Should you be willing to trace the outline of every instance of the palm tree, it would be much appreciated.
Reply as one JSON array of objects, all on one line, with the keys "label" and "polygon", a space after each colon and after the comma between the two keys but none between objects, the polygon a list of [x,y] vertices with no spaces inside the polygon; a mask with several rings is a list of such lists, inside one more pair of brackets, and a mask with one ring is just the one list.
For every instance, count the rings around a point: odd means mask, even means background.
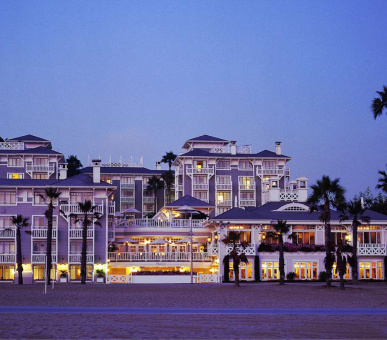
[{"label": "palm tree", "polygon": [[335,258],[333,251],[334,251],[334,244],[332,244],[331,229],[331,208],[339,208],[341,209],[345,201],[345,190],[339,183],[339,179],[332,180],[327,176],[322,176],[322,180],[317,180],[316,184],[311,186],[312,193],[308,198],[307,203],[311,205],[310,211],[321,211],[320,220],[324,223],[325,235],[326,257],[325,257],[326,281],[326,287],[331,287],[332,275],[332,268]]},{"label": "palm tree", "polygon": [[102,215],[94,210],[98,207],[95,205],[93,206],[91,200],[85,200],[84,204],[83,202],[78,202],[79,207],[82,214],[82,218],[76,218],[75,223],[82,222],[82,238],[81,261],[81,284],[86,284],[87,272],[87,231],[89,226],[93,224],[101,226],[99,220]]},{"label": "palm tree", "polygon": [[171,151],[170,152],[166,152],[166,153],[162,158],[161,162],[164,163],[168,163],[169,169],[170,172],[171,170],[172,164],[175,160],[177,157],[178,156]]},{"label": "palm tree", "polygon": [[21,215],[17,215],[16,217],[14,216],[11,217],[12,224],[15,225],[16,229],[16,237],[17,251],[16,255],[17,259],[18,283],[20,285],[24,284],[23,283],[23,279],[22,274],[23,270],[22,263],[22,256],[21,235],[21,229],[27,227],[31,224],[28,223],[29,218],[26,218]]},{"label": "palm tree", "polygon": [[381,176],[378,181],[378,184],[376,186],[377,189],[381,189],[383,191],[387,193],[387,175],[386,171],[378,171],[379,175],[381,175]]},{"label": "palm tree", "polygon": [[344,277],[346,270],[346,265],[347,261],[346,256],[342,254],[343,242],[342,240],[339,240],[338,245],[336,252],[337,262],[336,260],[336,265],[337,271],[339,275],[340,281],[340,290],[344,290],[345,289],[344,282]]},{"label": "palm tree", "polygon": [[374,118],[375,119],[379,116],[381,116],[383,111],[383,109],[387,109],[387,86],[383,86],[383,91],[377,91],[376,93],[380,96],[379,98],[377,97],[373,99],[371,107]]},{"label": "palm tree", "polygon": [[235,281],[235,287],[239,287],[239,266],[241,262],[248,263],[248,260],[245,254],[242,251],[239,255],[238,253],[237,246],[239,243],[244,249],[247,245],[247,242],[240,242],[241,234],[237,232],[233,231],[229,231],[228,236],[222,240],[223,243],[227,245],[232,243],[233,248],[229,255],[229,256],[233,261],[233,266]]},{"label": "palm tree", "polygon": [[51,279],[52,257],[52,241],[53,219],[54,203],[57,201],[61,194],[58,188],[49,187],[45,189],[44,194],[39,194],[39,198],[40,197],[47,203],[48,207],[45,213],[47,220],[47,238],[46,251],[47,263],[46,272],[47,284],[50,285],[51,283]]},{"label": "palm tree", "polygon": [[153,193],[155,198],[155,210],[154,212],[156,215],[157,211],[157,195],[158,191],[162,189],[164,187],[164,183],[156,176],[151,176],[153,177],[149,178],[148,184],[146,190],[147,193]]},{"label": "palm tree", "polygon": [[352,255],[349,261],[351,265],[352,269],[352,280],[358,280],[357,259],[358,232],[358,227],[362,224],[361,222],[369,223],[371,217],[364,215],[365,210],[361,201],[361,199],[355,199],[357,200],[352,200],[345,204],[342,215],[340,217],[340,222],[346,220],[352,219],[352,235],[353,239],[352,246]]},{"label": "palm tree", "polygon": [[285,277],[285,268],[283,239],[283,235],[284,235],[290,231],[291,226],[287,225],[287,221],[279,220],[277,220],[277,224],[274,224],[273,226],[275,230],[275,233],[269,233],[268,237],[272,237],[278,239],[279,245],[279,263],[280,279],[279,283],[280,285],[284,285]]},{"label": "palm tree", "polygon": [[172,188],[175,178],[172,172],[173,171],[167,171],[163,173],[161,177],[163,179],[166,190],[166,196],[167,196],[165,200],[167,205],[168,204],[171,203],[171,194]]}]

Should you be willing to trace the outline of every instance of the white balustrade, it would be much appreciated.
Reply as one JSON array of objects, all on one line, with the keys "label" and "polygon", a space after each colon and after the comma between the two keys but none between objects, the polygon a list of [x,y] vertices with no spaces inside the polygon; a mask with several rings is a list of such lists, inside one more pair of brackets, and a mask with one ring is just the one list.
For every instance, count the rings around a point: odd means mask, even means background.
[{"label": "white balustrade", "polygon": [[[108,252],[108,258],[113,262],[158,262],[156,261],[165,262],[185,262],[190,261],[192,255],[188,252],[170,252],[165,253],[143,252]],[[193,261],[200,262],[207,261],[211,261],[210,255],[206,252],[201,253],[193,252]]]},{"label": "white balustrade", "polygon": [[135,189],[135,184],[121,183],[121,189]]},{"label": "white balustrade", "polygon": [[13,142],[9,141],[11,142],[0,142],[0,150],[24,150],[24,142]]},{"label": "white balustrade", "polygon": [[[256,255],[256,244],[252,243],[250,243],[245,246],[244,248],[241,244],[237,244],[236,247],[237,253],[239,254],[243,253],[247,255]],[[230,254],[233,249],[233,244],[228,244],[227,247],[227,254]]]},{"label": "white balustrade", "polygon": [[177,191],[183,191],[183,185],[177,185]]},{"label": "white balustrade", "polygon": [[256,206],[256,202],[255,200],[251,200],[241,199],[239,203],[240,206],[254,206],[252,207]]},{"label": "white balustrade", "polygon": [[[47,238],[47,227],[40,227],[32,226],[32,237],[35,238]],[[57,231],[56,227],[53,227],[52,232],[52,238],[57,238]]]},{"label": "white balustrade", "polygon": [[153,197],[143,197],[143,202],[146,203],[153,203],[155,202],[155,198]]},{"label": "white balustrade", "polygon": [[255,182],[250,182],[250,184],[239,184],[239,190],[255,190]]},{"label": "white balustrade", "polygon": [[[67,217],[71,214],[73,214],[82,215],[83,213],[80,208],[78,203],[74,204],[60,204],[60,208],[64,213]],[[97,213],[103,214],[103,205],[101,204],[97,205],[96,206],[94,212],[99,212]]]},{"label": "white balustrade", "polygon": [[218,183],[216,185],[216,190],[220,191],[225,190],[232,190],[232,184],[230,183],[226,184],[222,184]]},{"label": "white balustrade", "polygon": [[209,189],[209,185],[207,184],[193,184],[193,190],[207,190]]},{"label": "white balustrade", "polygon": [[281,176],[287,175],[285,176],[290,176],[290,170],[288,169],[276,167],[277,168],[260,168],[258,167],[256,171],[258,177],[259,176],[268,176],[273,175],[283,177]]},{"label": "white balustrade", "polygon": [[[80,263],[81,261],[81,255],[80,253],[76,253],[74,254],[69,254],[69,263]],[[88,254],[87,253],[86,258],[87,263],[92,263],[94,262],[93,257],[94,259],[94,255],[92,254]]]},{"label": "white balustrade", "polygon": [[[78,229],[69,229],[69,237],[72,238],[77,238],[81,239],[83,236],[83,230],[80,228],[76,228]],[[94,229],[92,228],[88,228],[87,231],[87,238],[93,238],[94,236]]]},{"label": "white balustrade", "polygon": [[358,255],[380,255],[385,256],[386,254],[386,244],[379,244],[363,243],[359,243],[358,246],[358,252],[357,250]]},{"label": "white balustrade", "polygon": [[133,197],[121,197],[121,203],[133,203],[135,202],[135,198]]},{"label": "white balustrade", "polygon": [[186,170],[188,175],[198,174],[202,174],[213,175],[214,173],[214,168],[187,168]]},{"label": "white balustrade", "polygon": [[14,254],[0,254],[0,263],[15,263],[16,259],[16,255]]},{"label": "white balustrade", "polygon": [[[124,220],[117,223],[116,226],[118,228],[139,228],[137,227],[146,228],[190,228],[190,219],[176,219],[168,221],[161,220],[147,219],[134,219],[132,220]],[[192,229],[199,228],[204,228],[203,223],[205,220],[198,220],[192,219]]]},{"label": "white balustrade", "polygon": [[14,238],[16,235],[16,231],[14,227],[10,227],[8,228],[0,229],[0,238]]},{"label": "white balustrade", "polygon": [[[45,263],[46,261],[46,254],[44,253],[40,253],[42,254],[32,254],[32,257],[31,262],[34,263]],[[57,256],[56,254],[52,254],[51,259],[52,257],[52,263],[56,263],[57,261]]]},{"label": "white balustrade", "polygon": [[127,275],[113,275],[111,274],[106,276],[106,283],[109,284],[127,284],[132,283],[132,276],[131,274]]},{"label": "white balustrade", "polygon": [[115,213],[115,205],[113,204],[109,204],[108,207],[108,214],[110,215],[114,215]]},{"label": "white balustrade", "polygon": [[199,274],[197,275],[196,276],[196,283],[221,283],[221,279],[220,275],[216,274]]},{"label": "white balustrade", "polygon": [[218,200],[217,203],[218,206],[231,206],[232,204],[232,200],[228,199],[229,200]]}]

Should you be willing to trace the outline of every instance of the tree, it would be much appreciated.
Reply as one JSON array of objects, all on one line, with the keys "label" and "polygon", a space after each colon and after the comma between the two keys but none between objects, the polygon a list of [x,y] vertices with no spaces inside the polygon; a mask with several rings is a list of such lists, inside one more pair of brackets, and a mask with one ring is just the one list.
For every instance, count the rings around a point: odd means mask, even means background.
[{"label": "tree", "polygon": [[80,160],[74,155],[70,155],[66,160],[66,161],[68,168],[68,177],[70,177],[76,175],[80,173],[79,169],[83,166]]},{"label": "tree", "polygon": [[82,223],[82,238],[81,261],[81,284],[86,284],[87,274],[87,233],[88,227],[94,223],[96,225],[101,226],[99,221],[101,217],[100,213],[94,210],[98,207],[95,205],[93,206],[91,200],[85,200],[85,203],[79,202],[78,204],[81,212],[82,218],[76,216],[75,223]]},{"label": "tree", "polygon": [[45,189],[44,194],[38,194],[47,204],[48,208],[45,212],[45,216],[47,219],[47,240],[46,249],[47,263],[46,272],[47,284],[50,285],[51,283],[52,256],[52,241],[53,219],[53,212],[55,208],[54,204],[55,204],[61,194],[57,188],[49,187]]},{"label": "tree", "polygon": [[166,152],[166,153],[162,158],[161,162],[164,163],[168,163],[169,169],[171,172],[172,164],[175,160],[177,157],[178,156],[171,151],[170,152]]},{"label": "tree", "polygon": [[352,219],[352,235],[353,239],[352,246],[352,255],[349,259],[350,264],[352,269],[352,280],[358,280],[357,259],[358,232],[358,228],[363,222],[370,223],[370,217],[365,215],[364,216],[365,210],[362,204],[361,199],[352,200],[343,206],[342,216],[341,214],[340,218],[340,222],[346,220]]},{"label": "tree", "polygon": [[0,135],[0,142],[4,142],[4,140]]},{"label": "tree", "polygon": [[381,189],[383,191],[387,193],[387,175],[386,171],[378,171],[379,175],[381,175],[381,176],[378,180],[378,184],[376,186],[377,189]]},{"label": "tree", "polygon": [[356,200],[360,200],[361,197],[363,197],[364,203],[364,208],[367,210],[372,210],[372,211],[387,215],[387,196],[380,192],[375,197],[372,193],[371,189],[368,187],[364,192],[360,192],[359,195],[355,195],[353,199],[354,201]]},{"label": "tree", "polygon": [[247,242],[240,242],[241,233],[233,231],[229,231],[228,236],[222,240],[223,243],[227,245],[231,243],[233,248],[228,256],[228,259],[232,258],[233,262],[233,268],[235,280],[235,287],[239,287],[239,266],[241,262],[248,263],[248,260],[246,256],[243,252],[238,253],[237,245],[241,245],[243,249],[247,246]]},{"label": "tree", "polygon": [[346,265],[347,261],[346,256],[342,254],[343,245],[343,241],[341,240],[339,240],[336,252],[336,259],[337,257],[336,266],[337,270],[340,280],[340,290],[344,290],[345,289],[344,282],[344,276],[346,272]]},{"label": "tree", "polygon": [[287,225],[287,221],[279,220],[277,220],[277,224],[272,225],[274,226],[275,232],[272,232],[268,233],[268,237],[272,237],[273,238],[278,239],[279,245],[279,262],[280,280],[279,284],[284,286],[285,276],[285,268],[283,239],[283,235],[284,235],[290,231],[291,226]]},{"label": "tree", "polygon": [[327,176],[322,176],[322,180],[317,180],[316,184],[311,185],[312,193],[308,198],[307,203],[311,205],[310,211],[317,211],[321,212],[320,219],[324,223],[325,235],[325,244],[326,248],[325,267],[327,276],[326,281],[326,286],[327,288],[331,287],[332,275],[332,267],[335,259],[334,250],[334,242],[332,242],[331,229],[331,208],[337,208],[342,209],[345,202],[345,190],[339,183],[339,179],[332,180]]},{"label": "tree", "polygon": [[384,109],[387,109],[387,86],[383,86],[383,91],[379,91],[375,92],[380,96],[373,99],[371,107],[374,119],[382,115]]},{"label": "tree", "polygon": [[148,184],[146,190],[147,193],[153,193],[153,194],[155,198],[155,215],[157,212],[157,197],[158,191],[162,189],[164,187],[164,183],[156,176],[151,176],[153,177],[149,178]]},{"label": "tree", "polygon": [[22,256],[21,235],[21,229],[27,227],[31,224],[28,223],[29,218],[26,218],[21,215],[17,215],[16,217],[12,215],[11,220],[12,224],[16,227],[16,240],[17,248],[16,257],[18,276],[18,284],[21,285],[23,284],[23,279],[22,274],[23,270],[22,263]]},{"label": "tree", "polygon": [[161,177],[163,179],[166,190],[166,196],[167,196],[165,200],[167,205],[168,204],[171,203],[171,197],[172,187],[174,183],[175,179],[174,175],[173,174],[171,170],[164,172]]}]

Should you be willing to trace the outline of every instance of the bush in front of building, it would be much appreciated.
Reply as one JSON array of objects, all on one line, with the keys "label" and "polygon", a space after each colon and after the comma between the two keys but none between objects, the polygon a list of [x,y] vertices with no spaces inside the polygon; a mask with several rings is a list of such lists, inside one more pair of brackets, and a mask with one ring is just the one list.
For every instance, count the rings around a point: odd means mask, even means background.
[{"label": "bush in front of building", "polygon": [[319,274],[318,279],[319,281],[323,282],[327,281],[326,280],[327,275],[325,271],[321,271]]},{"label": "bush in front of building", "polygon": [[286,279],[289,281],[294,281],[294,280],[296,276],[297,275],[293,272],[289,272],[286,276]]}]

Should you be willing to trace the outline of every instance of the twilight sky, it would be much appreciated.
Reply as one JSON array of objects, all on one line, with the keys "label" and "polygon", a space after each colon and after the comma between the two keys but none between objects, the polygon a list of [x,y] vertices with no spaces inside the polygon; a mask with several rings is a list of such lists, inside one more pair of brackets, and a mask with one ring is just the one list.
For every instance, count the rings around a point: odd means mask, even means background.
[{"label": "twilight sky", "polygon": [[29,133],[52,140],[54,148],[64,153],[77,155],[85,165],[88,155],[108,160],[110,154],[113,160],[144,157],[145,165],[151,169],[166,151],[180,152],[185,140],[204,134],[235,140],[240,144],[251,144],[255,153],[265,149],[274,150],[274,141],[283,141],[283,153],[294,158],[289,164],[292,177],[305,176],[313,183],[324,174],[340,178],[350,197],[369,186],[374,189],[378,176],[377,171],[386,168],[387,115],[374,121],[370,109],[371,101],[387,82],[386,1],[116,1],[0,1],[0,136],[9,138]]}]

